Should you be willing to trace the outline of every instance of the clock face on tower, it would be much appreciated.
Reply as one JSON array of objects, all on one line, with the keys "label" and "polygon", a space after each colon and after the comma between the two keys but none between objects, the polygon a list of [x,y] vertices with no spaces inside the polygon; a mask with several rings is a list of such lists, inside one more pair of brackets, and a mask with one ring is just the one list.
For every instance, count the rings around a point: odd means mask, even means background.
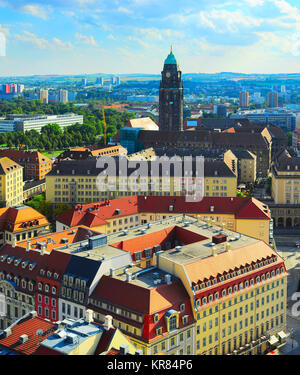
[{"label": "clock face on tower", "polygon": [[166,72],[166,76],[168,79],[171,75],[171,73],[170,72]]}]

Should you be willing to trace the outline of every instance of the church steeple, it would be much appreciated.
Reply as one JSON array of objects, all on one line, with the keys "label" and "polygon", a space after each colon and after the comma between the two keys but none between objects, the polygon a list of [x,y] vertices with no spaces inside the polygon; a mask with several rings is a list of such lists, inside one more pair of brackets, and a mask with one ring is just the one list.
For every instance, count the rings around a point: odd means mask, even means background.
[{"label": "church steeple", "polygon": [[160,84],[159,95],[159,123],[161,131],[165,130],[172,131],[183,130],[183,88],[181,78],[181,72],[178,66],[177,61],[172,51],[172,46],[169,54],[165,60],[163,70],[161,73],[162,77]]}]

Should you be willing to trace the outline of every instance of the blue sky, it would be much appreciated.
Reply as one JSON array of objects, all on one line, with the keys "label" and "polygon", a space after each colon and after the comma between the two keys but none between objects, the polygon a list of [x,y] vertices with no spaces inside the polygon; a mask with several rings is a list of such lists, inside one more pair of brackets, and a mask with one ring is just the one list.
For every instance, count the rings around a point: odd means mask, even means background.
[{"label": "blue sky", "polygon": [[6,56],[0,56],[0,75],[115,73],[160,73],[165,58],[171,46],[183,73],[198,72],[211,73],[225,71],[252,73],[263,73],[300,72],[300,0],[50,0],[0,0],[0,32],[6,37]]}]

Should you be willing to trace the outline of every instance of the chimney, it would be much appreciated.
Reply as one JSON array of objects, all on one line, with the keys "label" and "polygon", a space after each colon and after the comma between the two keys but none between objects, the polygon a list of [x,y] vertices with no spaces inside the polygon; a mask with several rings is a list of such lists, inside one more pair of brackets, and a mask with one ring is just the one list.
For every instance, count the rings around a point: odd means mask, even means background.
[{"label": "chimney", "polygon": [[6,337],[10,336],[12,334],[11,329],[12,328],[8,328],[4,330],[3,333],[5,336]]},{"label": "chimney", "polygon": [[167,274],[165,276],[165,282],[169,285],[171,285],[172,281],[171,280],[171,275]]},{"label": "chimney", "polygon": [[16,245],[16,237],[14,236],[12,240],[12,247],[14,248]]},{"label": "chimney", "polygon": [[135,355],[143,355],[143,351],[141,349],[137,349],[135,353]]},{"label": "chimney", "polygon": [[232,250],[230,248],[230,244],[227,242],[226,241],[225,247],[226,251],[230,252],[228,251]]},{"label": "chimney", "polygon": [[217,256],[217,252],[215,251],[217,251],[216,246],[213,246],[212,249],[212,254],[213,256]]},{"label": "chimney", "polygon": [[87,311],[86,309],[85,316],[85,321],[88,323],[92,323],[94,321],[93,316],[93,310],[89,309]]},{"label": "chimney", "polygon": [[123,355],[128,355],[129,353],[129,346],[126,344],[122,344],[120,347],[120,354]]},{"label": "chimney", "polygon": [[112,316],[108,315],[106,315],[105,318],[104,327],[106,331],[111,330],[109,329],[113,328],[112,320],[113,320]]},{"label": "chimney", "polygon": [[21,335],[19,338],[19,342],[22,344],[28,341],[28,336],[25,334]]},{"label": "chimney", "polygon": [[30,241],[27,241],[26,250],[27,251],[31,250],[30,249]]},{"label": "chimney", "polygon": [[30,318],[38,317],[37,316],[37,311],[34,311],[34,310],[29,313]]}]

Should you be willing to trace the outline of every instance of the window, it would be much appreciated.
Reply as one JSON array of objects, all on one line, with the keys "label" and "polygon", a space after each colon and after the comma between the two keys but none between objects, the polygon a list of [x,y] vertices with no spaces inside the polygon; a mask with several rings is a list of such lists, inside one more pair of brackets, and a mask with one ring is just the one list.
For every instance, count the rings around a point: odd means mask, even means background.
[{"label": "window", "polygon": [[225,297],[226,295],[226,290],[224,288],[222,291],[222,297]]},{"label": "window", "polygon": [[52,288],[52,294],[56,294],[56,287],[54,285]]},{"label": "window", "polygon": [[38,290],[40,290],[40,292],[43,288],[43,286],[41,282],[39,282],[38,285]]},{"label": "window", "polygon": [[180,311],[183,312],[185,311],[185,305],[183,302],[180,306]]},{"label": "window", "polygon": [[47,283],[45,286],[45,292],[49,292],[49,285]]},{"label": "window", "polygon": [[159,319],[159,315],[157,313],[153,315],[154,324],[155,323],[157,323]]},{"label": "window", "polygon": [[177,317],[175,316],[171,316],[169,319],[169,329],[170,331],[176,329],[177,327]]}]

